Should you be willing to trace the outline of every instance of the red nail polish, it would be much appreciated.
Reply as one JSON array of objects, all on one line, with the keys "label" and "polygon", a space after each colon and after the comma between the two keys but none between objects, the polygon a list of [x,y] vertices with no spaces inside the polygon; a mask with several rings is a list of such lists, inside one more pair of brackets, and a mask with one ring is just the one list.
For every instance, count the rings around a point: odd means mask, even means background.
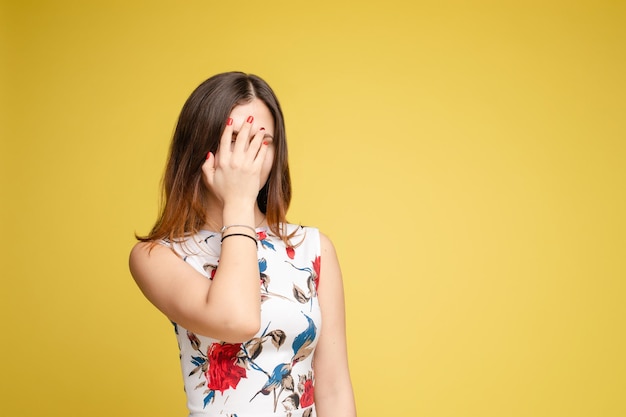
[{"label": "red nail polish", "polygon": [[263,145],[268,145],[269,142],[267,141],[263,141]]},{"label": "red nail polish", "polygon": [[211,153],[210,150],[207,154],[206,159],[208,160],[210,157]]},{"label": "red nail polish", "polygon": [[249,123],[252,123],[254,119],[253,116],[249,116],[246,121]]},{"label": "red nail polish", "polygon": [[227,125],[230,126],[233,124],[233,119],[229,117],[227,120]]},{"label": "red nail polish", "polygon": [[263,127],[262,127],[258,130],[263,131],[266,129]]}]

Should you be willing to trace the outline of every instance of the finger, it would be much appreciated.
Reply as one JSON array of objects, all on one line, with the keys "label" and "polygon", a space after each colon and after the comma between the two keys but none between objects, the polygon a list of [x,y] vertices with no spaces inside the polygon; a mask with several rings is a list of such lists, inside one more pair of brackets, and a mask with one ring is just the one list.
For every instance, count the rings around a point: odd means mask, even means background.
[{"label": "finger", "polygon": [[250,141],[248,148],[246,151],[248,155],[248,160],[252,163],[255,159],[261,146],[264,140],[266,132],[264,127],[261,127]]},{"label": "finger", "polygon": [[254,160],[253,164],[256,168],[260,170],[267,156],[268,151],[271,141],[265,138],[264,138]]},{"label": "finger", "polygon": [[207,183],[211,187],[213,187],[215,170],[215,164],[216,160],[215,155],[211,152],[209,152],[205,161],[202,166],[202,170]]},{"label": "finger", "polygon": [[223,152],[230,152],[231,148],[231,144],[233,132],[233,119],[229,117],[226,122],[226,125],[222,134],[220,141],[219,150]]},{"label": "finger", "polygon": [[249,142],[252,125],[254,120],[253,116],[249,116],[243,124],[237,135],[233,152],[243,153],[246,149]]}]

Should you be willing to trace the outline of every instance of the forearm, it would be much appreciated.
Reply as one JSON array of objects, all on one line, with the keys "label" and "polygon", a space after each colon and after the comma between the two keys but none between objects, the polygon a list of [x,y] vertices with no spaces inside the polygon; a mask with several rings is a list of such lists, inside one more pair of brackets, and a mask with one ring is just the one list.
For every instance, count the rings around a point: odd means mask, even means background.
[{"label": "forearm", "polygon": [[[223,221],[225,225],[246,225],[250,227],[234,226],[224,231],[223,237],[233,235],[223,239],[219,264],[207,296],[207,303],[218,319],[220,337],[227,341],[241,341],[248,340],[258,331],[260,319],[259,273],[256,242],[246,236],[256,239],[256,235],[253,231],[254,219],[254,212],[225,207]],[[246,234],[241,236],[235,234]]]}]

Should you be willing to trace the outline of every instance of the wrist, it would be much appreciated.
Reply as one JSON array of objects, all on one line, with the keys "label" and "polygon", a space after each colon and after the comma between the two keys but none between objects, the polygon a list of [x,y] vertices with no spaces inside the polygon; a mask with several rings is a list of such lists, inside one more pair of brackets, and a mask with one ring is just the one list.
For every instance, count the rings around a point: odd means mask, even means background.
[{"label": "wrist", "polygon": [[251,225],[241,224],[226,224],[221,228],[220,233],[224,234],[227,231],[231,229],[246,229],[250,231],[255,235],[256,231],[255,227]]},{"label": "wrist", "polygon": [[254,224],[255,219],[254,206],[246,207],[246,205],[238,204],[224,204],[222,216],[222,226],[237,225],[244,225],[254,227],[255,223]]}]

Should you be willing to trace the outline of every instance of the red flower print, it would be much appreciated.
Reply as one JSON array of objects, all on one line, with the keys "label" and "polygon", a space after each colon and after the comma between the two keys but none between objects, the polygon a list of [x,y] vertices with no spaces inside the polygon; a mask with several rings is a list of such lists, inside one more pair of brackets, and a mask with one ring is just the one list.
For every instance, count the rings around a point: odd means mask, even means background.
[{"label": "red flower print", "polygon": [[261,244],[263,248],[270,249],[275,251],[276,250],[274,246],[271,242],[267,240],[267,233],[264,231],[258,231],[257,234],[258,239]]},{"label": "red flower print", "polygon": [[315,287],[319,289],[319,283],[321,267],[321,257],[317,256],[313,262],[312,260],[313,269],[314,273],[313,275],[313,279],[315,283]]},{"label": "red flower print", "polygon": [[241,348],[241,344],[217,343],[213,343],[209,348],[207,354],[209,362],[209,367],[205,374],[207,381],[207,387],[211,390],[223,392],[230,388],[236,388],[241,378],[246,378],[246,369],[236,364],[237,360],[237,356]]},{"label": "red flower print", "polygon": [[209,274],[210,281],[211,280],[213,280],[218,266],[213,264],[205,263],[203,266],[203,268],[207,274]]},{"label": "red flower print", "polygon": [[314,387],[312,379],[307,379],[304,383],[304,389],[302,394],[300,398],[300,404],[301,408],[306,408],[313,404],[314,400]]},{"label": "red flower print", "polygon": [[286,249],[287,256],[291,259],[294,259],[295,254],[295,250],[292,246],[288,246]]}]

